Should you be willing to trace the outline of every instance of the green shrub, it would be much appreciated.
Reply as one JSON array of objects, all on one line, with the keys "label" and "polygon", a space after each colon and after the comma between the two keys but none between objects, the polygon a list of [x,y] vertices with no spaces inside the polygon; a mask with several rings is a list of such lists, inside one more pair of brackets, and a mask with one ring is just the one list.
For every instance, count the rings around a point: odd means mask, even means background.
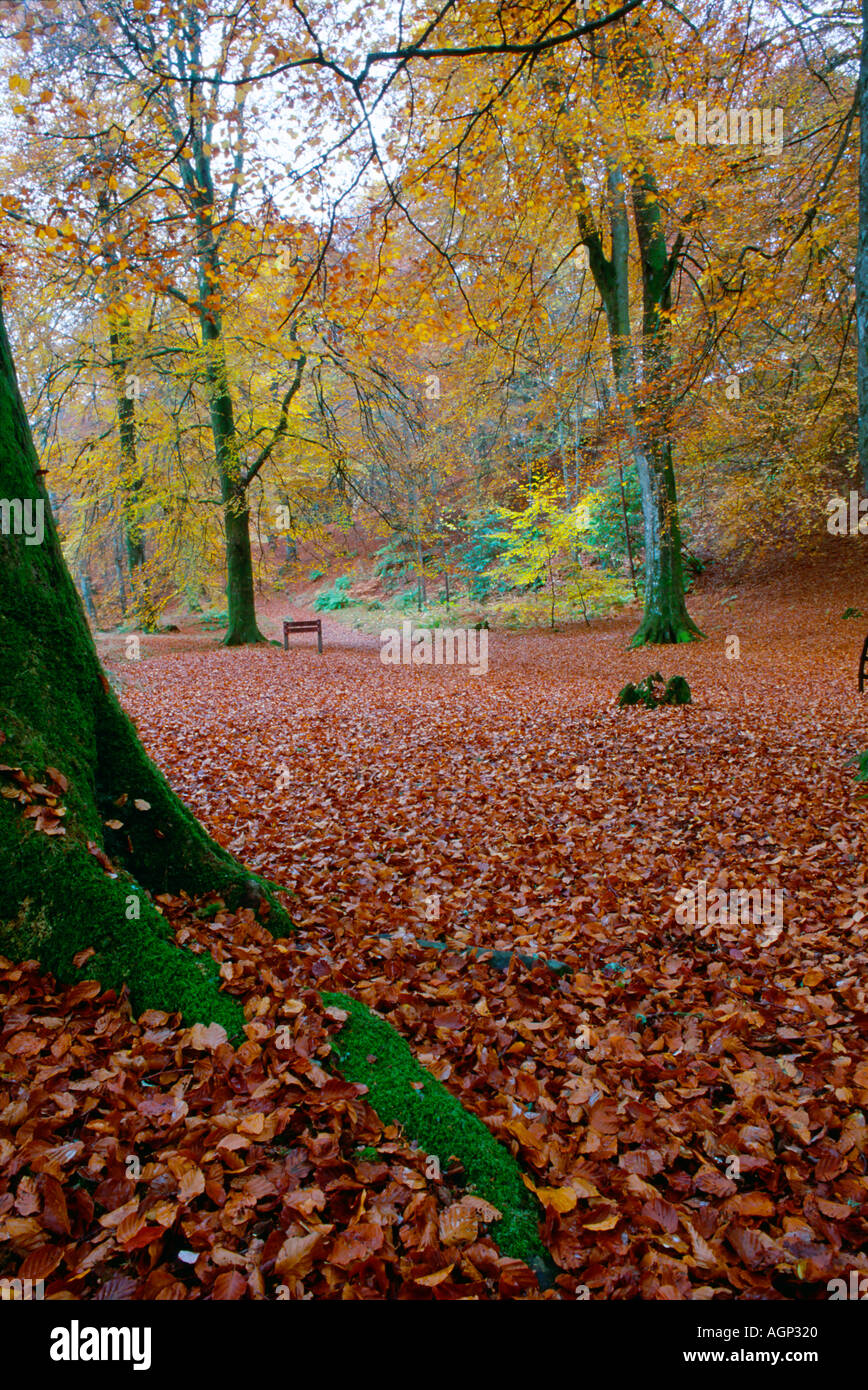
[{"label": "green shrub", "polygon": [[396,596],[394,600],[395,606],[404,611],[418,606],[419,594],[418,587],[415,586]]},{"label": "green shrub", "polygon": [[350,606],[355,601],[350,598],[348,591],[352,581],[350,576],[341,576],[336,579],[331,590],[324,589],[314,598],[313,607],[318,611],[332,611]]},{"label": "green shrub", "polygon": [[200,625],[211,628],[223,628],[228,627],[229,618],[228,612],[222,611],[204,613],[199,619]]},{"label": "green shrub", "polygon": [[345,608],[350,605],[350,599],[345,590],[336,587],[330,590],[322,590],[314,599],[313,606],[316,611],[332,611]]}]

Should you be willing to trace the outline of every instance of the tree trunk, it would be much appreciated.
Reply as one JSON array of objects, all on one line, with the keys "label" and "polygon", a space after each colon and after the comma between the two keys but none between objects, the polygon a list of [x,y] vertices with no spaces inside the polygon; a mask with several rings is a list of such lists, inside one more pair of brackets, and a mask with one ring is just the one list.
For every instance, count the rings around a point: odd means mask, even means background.
[{"label": "tree trunk", "polygon": [[221,319],[214,309],[207,311],[203,309],[201,316],[203,341],[208,351],[206,367],[210,417],[220,478],[224,517],[227,585],[228,629],[223,643],[228,646],[260,643],[266,640],[257,626],[252,554],[249,527],[250,516],[246,490],[241,475],[232,401],[229,393]]},{"label": "tree trunk", "polygon": [[255,595],[252,554],[249,530],[250,515],[245,493],[241,490],[234,490],[229,480],[224,477],[222,481],[223,491],[226,550],[228,628],[223,644],[229,646],[258,643],[266,641],[258,627],[255,608]]},{"label": "tree trunk", "polygon": [[[652,644],[687,643],[702,635],[687,611],[684,593],[680,529],[678,520],[674,473],[668,441],[660,441],[645,476],[652,489],[650,508],[642,507],[645,515],[644,608],[642,621],[630,644],[632,648]],[[649,510],[653,522],[649,526]]]},{"label": "tree trunk", "polygon": [[[102,244],[102,253],[105,265],[105,291],[108,304],[110,354],[118,419],[121,485],[123,538],[133,592],[134,620],[147,631],[156,630],[156,614],[141,573],[145,558],[143,538],[137,515],[137,496],[143,483],[137,456],[135,418],[135,397],[130,394],[128,373],[132,357],[129,314],[124,304],[125,284],[118,241],[108,236],[108,222],[113,213],[117,217],[117,200],[106,186],[99,193],[98,206],[105,234]],[[122,562],[118,561],[121,611],[126,616],[127,605],[123,581]]]},{"label": "tree trunk", "polygon": [[98,616],[93,599],[91,582],[88,573],[82,567],[79,571],[79,588],[87,614],[95,629],[98,625]]},{"label": "tree trunk", "polygon": [[[212,431],[220,480],[224,517],[227,582],[228,629],[223,644],[233,646],[266,642],[256,620],[252,551],[249,530],[249,505],[239,457],[233,405],[229,386],[222,321],[216,291],[220,283],[220,261],[212,224],[214,205],[208,157],[202,154],[197,162],[200,180],[196,193],[199,279],[199,317],[206,357],[205,369]],[[201,144],[198,134],[193,143],[198,150]]]},{"label": "tree trunk", "polygon": [[[570,144],[561,147],[566,159],[568,185],[582,196],[577,218],[584,245],[588,248],[589,265],[606,313],[614,381],[638,473],[644,521],[645,575],[643,619],[630,646],[691,641],[702,634],[688,614],[684,592],[676,485],[672,457],[669,411],[669,335],[664,312],[671,304],[671,282],[682,244],[679,237],[670,256],[660,222],[659,193],[648,161],[637,163],[632,176],[631,192],[643,281],[643,389],[650,394],[644,402],[639,399],[639,378],[631,328],[629,274],[629,230],[624,171],[615,155],[607,149],[607,200],[611,231],[611,259],[605,255],[602,238],[594,222],[576,151]],[[605,45],[598,56],[599,73],[603,72],[607,58]]]},{"label": "tree trunk", "polygon": [[[0,797],[0,953],[16,959],[36,958],[65,983],[91,977],[116,990],[127,986],[135,1009],[154,1007],[180,1010],[186,1022],[219,1020],[237,1038],[243,1021],[238,1003],[221,993],[216,963],[175,946],[168,925],[146,894],[184,890],[195,896],[216,892],[232,907],[244,901],[256,907],[273,931],[286,931],[292,925],[266,884],[252,876],[206,834],[145,753],[104,674],[78,596],[63,558],[18,387],[0,306],[0,494],[40,502],[44,509],[44,542],[37,547],[12,534],[0,536],[0,724],[3,763],[24,771],[0,773],[6,786],[22,786],[22,779],[52,784],[66,806],[65,833],[48,835],[38,821],[22,814],[45,798],[33,789],[30,804]],[[79,968],[73,958],[87,946],[96,952]],[[108,820],[122,821],[122,829],[109,829]]]},{"label": "tree trunk", "polygon": [[113,541],[116,574],[118,583],[118,596],[121,613],[126,618],[127,610],[127,600],[124,570],[124,550],[121,538],[116,532]]},{"label": "tree trunk", "polygon": [[143,565],[145,558],[143,537],[136,513],[137,495],[143,485],[138,465],[135,428],[135,401],[127,392],[127,374],[130,361],[129,326],[125,320],[115,319],[110,330],[110,341],[118,417],[123,495],[123,522],[125,547],[134,591],[137,586],[136,571]]},{"label": "tree trunk", "polygon": [[638,602],[638,590],[636,580],[631,537],[627,509],[623,473],[623,468],[619,443],[618,456],[618,467],[622,515],[626,548],[631,582],[634,595]]},{"label": "tree trunk", "polygon": [[858,350],[857,365],[858,413],[858,447],[859,467],[862,491],[868,497],[868,0],[863,0],[859,82],[860,139],[858,242],[855,273],[856,295],[856,317]]}]

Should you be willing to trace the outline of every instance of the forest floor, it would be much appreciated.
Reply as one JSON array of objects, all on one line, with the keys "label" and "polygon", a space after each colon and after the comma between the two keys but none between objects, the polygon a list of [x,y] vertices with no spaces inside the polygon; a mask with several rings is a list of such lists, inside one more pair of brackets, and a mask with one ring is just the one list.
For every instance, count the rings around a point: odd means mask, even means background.
[{"label": "forest floor", "polygon": [[[142,660],[124,661],[121,635],[99,643],[147,748],[211,833],[252,868],[289,888],[297,936],[274,943],[246,911],[203,921],[181,900],[161,900],[181,939],[216,953],[228,988],[246,1000],[249,1042],[234,1053],[213,1029],[174,1029],[165,1014],[132,1021],[124,1002],[96,998],[97,985],[62,992],[28,966],[0,974],[8,1012],[0,1038],[2,1086],[23,1067],[40,1072],[29,1109],[0,1110],[0,1123],[41,1148],[12,1201],[0,1196],[0,1234],[28,1256],[14,1272],[53,1279],[62,1297],[268,1297],[828,1298],[827,1281],[868,1269],[868,1158],[865,964],[868,957],[868,809],[845,761],[868,744],[868,725],[854,670],[868,618],[841,619],[865,594],[850,576],[804,567],[763,586],[698,591],[690,607],[708,640],[688,647],[627,652],[635,613],[555,633],[489,633],[489,669],[383,666],[378,641],[325,615],[325,654],[306,636],[282,648],[226,650],[194,631],[142,640]],[[350,992],[390,1018],[423,1063],[521,1159],[539,1194],[543,1237],[562,1273],[544,1296],[521,1263],[501,1256],[487,1233],[492,1210],[463,1191],[460,1170],[436,1178],[395,1130],[384,1131],[355,1089],[322,1068],[341,1015],[324,1011],[314,989]],[[782,891],[782,921],[680,923],[677,892],[713,887]],[[615,707],[620,687],[655,670],[688,678],[693,704],[650,711]],[[539,953],[569,965],[572,974],[476,958],[467,946]],[[286,598],[267,603],[261,625],[276,638]],[[40,1086],[67,1099],[37,1123]],[[138,1179],[123,1166],[133,1149],[142,1159]],[[273,1032],[281,1023],[293,1031],[280,1050]],[[729,637],[739,637],[739,659],[726,658]],[[0,1137],[0,1174],[12,1159]]]}]

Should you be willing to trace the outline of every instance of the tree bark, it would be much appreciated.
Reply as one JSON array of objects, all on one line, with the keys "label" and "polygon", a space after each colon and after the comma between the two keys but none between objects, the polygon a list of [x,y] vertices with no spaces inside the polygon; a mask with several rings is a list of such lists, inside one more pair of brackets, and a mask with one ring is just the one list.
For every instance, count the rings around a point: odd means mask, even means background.
[{"label": "tree bark", "polygon": [[650,491],[649,507],[645,508],[645,571],[643,620],[630,646],[688,642],[702,635],[687,611],[683,577],[680,524],[672,453],[671,402],[671,337],[668,315],[671,305],[671,285],[680,252],[681,237],[669,252],[661,224],[659,190],[649,165],[640,163],[632,181],[632,198],[641,262],[643,290],[642,342],[645,394],[638,409],[638,421],[648,465],[643,483]]},{"label": "tree bark", "polygon": [[[132,356],[129,315],[123,301],[124,285],[117,239],[108,236],[108,223],[112,214],[117,214],[117,200],[106,187],[99,192],[98,206],[104,232],[101,248],[105,269],[105,289],[108,306],[110,354],[118,421],[121,483],[123,539],[133,593],[134,619],[148,632],[156,629],[156,616],[154,607],[141,576],[145,558],[143,538],[137,515],[137,497],[143,483],[137,455],[134,399],[128,392],[128,373]],[[121,611],[126,616],[126,597],[124,589],[122,560],[118,559]]]},{"label": "tree bark", "polygon": [[123,495],[123,528],[124,542],[134,593],[138,591],[139,583],[138,574],[145,561],[144,541],[137,514],[137,498],[142,486],[142,478],[138,463],[136,440],[134,399],[127,394],[127,374],[131,358],[128,321],[115,317],[110,328],[110,345],[117,407]]},{"label": "tree bark", "polygon": [[[56,772],[69,783],[63,791],[65,835],[49,835],[23,813],[35,804],[0,796],[0,953],[16,959],[35,958],[64,982],[94,977],[111,989],[128,988],[136,1010],[156,1007],[180,1010],[186,1022],[219,1020],[237,1038],[243,1021],[238,1003],[221,993],[216,962],[174,946],[170,929],[147,894],[183,890],[194,896],[218,893],[230,907],[248,902],[276,933],[292,926],[267,884],[248,873],[206,833],[147,756],[103,672],[78,595],[64,561],[18,387],[0,305],[0,494],[43,504],[44,539],[41,545],[28,546],[20,535],[0,535],[0,724],[4,786],[21,787],[23,778],[60,788]],[[79,969],[76,954],[89,946],[96,951]],[[121,829],[109,828],[107,821],[121,821]]]},{"label": "tree bark", "polygon": [[228,628],[223,645],[232,646],[266,642],[256,620],[252,554],[249,530],[249,509],[247,487],[242,470],[227,367],[221,305],[221,264],[214,223],[216,209],[211,163],[201,128],[201,113],[191,94],[189,143],[193,152],[193,164],[179,157],[179,166],[195,213],[197,246],[198,312],[206,358],[205,369],[211,424],[223,503],[227,581]]},{"label": "tree bark", "polygon": [[[203,342],[207,350],[206,369],[211,424],[219,473],[224,516],[227,587],[228,628],[223,645],[232,646],[265,642],[256,620],[252,551],[249,528],[250,514],[246,488],[241,473],[233,405],[229,389],[221,318],[216,308],[207,309],[203,303],[200,313]],[[216,247],[205,261],[213,265],[216,276]],[[206,294],[204,276],[200,296]]]},{"label": "tree bark", "polygon": [[[632,176],[631,191],[643,283],[642,383],[645,399],[640,399],[637,352],[632,339],[629,275],[629,229],[624,168],[611,150],[606,149],[608,211],[611,234],[611,256],[607,258],[580,171],[578,152],[570,144],[562,146],[570,188],[583,197],[578,213],[579,230],[588,252],[589,265],[606,314],[614,381],[638,475],[644,522],[644,571],[643,618],[630,646],[687,642],[702,635],[687,611],[683,580],[677,494],[672,455],[669,410],[670,340],[665,312],[671,304],[671,282],[680,251],[679,239],[670,255],[660,221],[659,194],[647,160],[638,164]],[[607,60],[605,47],[597,59],[601,74]]]}]

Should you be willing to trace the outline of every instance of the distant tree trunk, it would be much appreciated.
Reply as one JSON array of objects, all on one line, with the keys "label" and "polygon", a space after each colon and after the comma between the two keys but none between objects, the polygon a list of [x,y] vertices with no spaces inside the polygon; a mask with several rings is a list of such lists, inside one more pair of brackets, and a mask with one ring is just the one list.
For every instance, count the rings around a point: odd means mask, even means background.
[{"label": "distant tree trunk", "polygon": [[[670,346],[667,312],[671,304],[671,283],[681,250],[680,236],[669,253],[660,220],[659,191],[647,161],[637,161],[631,177],[631,192],[643,283],[642,389],[647,395],[640,399],[636,354],[631,333],[629,268],[630,237],[624,170],[615,155],[607,150],[607,198],[611,232],[611,258],[605,255],[602,238],[594,220],[577,153],[569,144],[561,148],[567,162],[567,181],[582,196],[577,218],[583,243],[588,249],[589,265],[606,313],[615,385],[639,478],[644,524],[644,615],[630,646],[686,642],[702,635],[687,612],[681,560],[681,541],[670,432],[669,391]],[[628,53],[623,71],[640,82],[647,82],[647,69],[631,61],[635,55]],[[598,60],[601,71],[608,59],[602,46]]]},{"label": "distant tree trunk", "polygon": [[622,463],[619,446],[618,468],[622,514],[626,549],[627,553],[632,588],[637,602],[639,597],[636,580],[631,537],[626,502]]},{"label": "distant tree trunk", "polygon": [[124,543],[134,589],[136,585],[136,571],[143,565],[145,558],[143,535],[136,514],[136,502],[142,483],[137,457],[135,421],[135,397],[130,394],[128,371],[131,359],[128,321],[115,316],[110,332],[110,342],[115,383],[122,474]]},{"label": "distant tree trunk", "polygon": [[559,413],[558,418],[558,447],[561,460],[563,478],[565,494],[565,505],[568,509],[570,505],[570,483],[567,462],[567,454],[564,436],[563,420]]},{"label": "distant tree trunk", "polygon": [[553,631],[555,628],[555,610],[556,602],[555,585],[551,549],[546,549],[548,575],[550,591],[550,626]]},{"label": "distant tree trunk", "polygon": [[868,0],[862,0],[862,37],[860,55],[859,88],[860,139],[858,240],[855,275],[856,293],[858,419],[858,455],[862,491],[868,497]]},{"label": "distant tree trunk", "polygon": [[126,615],[127,609],[127,600],[124,571],[124,552],[122,539],[115,534],[114,543],[114,549],[115,565],[118,583],[118,596],[122,615]]},{"label": "distant tree trunk", "polygon": [[[221,1021],[236,1039],[244,1022],[239,1005],[221,992],[216,962],[174,946],[168,925],[145,892],[185,891],[195,896],[216,892],[230,905],[255,905],[273,929],[285,930],[291,925],[266,885],[251,876],[207,835],[147,756],[105,677],[72,579],[64,561],[17,384],[0,305],[0,494],[44,503],[45,533],[42,545],[29,547],[19,535],[0,535],[0,726],[3,760],[37,783],[52,785],[65,806],[64,834],[48,835],[17,800],[0,797],[0,953],[15,959],[36,958],[63,982],[94,978],[116,991],[128,986],[134,1008],[180,1009],[186,1021]],[[89,947],[95,950],[85,964],[75,965],[76,954]],[[108,820],[122,821],[121,830],[110,829]]]},{"label": "distant tree trunk", "polygon": [[[118,240],[108,235],[109,220],[116,211],[116,199],[106,186],[99,192],[98,205],[105,235],[101,247],[106,271],[105,283],[109,318],[109,342],[118,422],[121,482],[123,537],[133,594],[136,620],[147,630],[155,628],[155,615],[147,593],[144,589],[139,575],[145,559],[143,537],[137,514],[137,497],[143,483],[137,456],[135,417],[135,384],[129,373],[132,358],[129,315],[124,302],[125,286]],[[119,578],[122,612],[126,613],[126,599],[121,565],[119,561]]]},{"label": "distant tree trunk", "polygon": [[[192,156],[177,155],[178,168],[196,220],[197,310],[205,355],[205,376],[211,426],[223,506],[225,542],[228,626],[223,645],[231,646],[258,643],[266,640],[257,625],[247,483],[240,459],[232,398],[229,383],[222,315],[222,270],[215,222],[216,206],[210,149],[203,135],[202,93],[194,79],[188,95],[190,119],[184,138]],[[190,23],[197,38],[193,52],[198,54],[198,24],[190,11]]]},{"label": "distant tree trunk", "polygon": [[229,389],[221,315],[213,302],[212,286],[219,282],[219,261],[210,220],[207,216],[200,221],[200,266],[199,289],[201,331],[207,354],[205,367],[211,425],[219,474],[224,513],[228,622],[224,645],[232,646],[265,642],[256,619],[253,564],[250,537],[250,514],[246,484],[242,475],[232,401]]},{"label": "distant tree trunk", "polygon": [[92,588],[89,576],[85,568],[80,568],[78,574],[78,585],[87,614],[94,626],[98,626],[98,619],[92,593]]}]

